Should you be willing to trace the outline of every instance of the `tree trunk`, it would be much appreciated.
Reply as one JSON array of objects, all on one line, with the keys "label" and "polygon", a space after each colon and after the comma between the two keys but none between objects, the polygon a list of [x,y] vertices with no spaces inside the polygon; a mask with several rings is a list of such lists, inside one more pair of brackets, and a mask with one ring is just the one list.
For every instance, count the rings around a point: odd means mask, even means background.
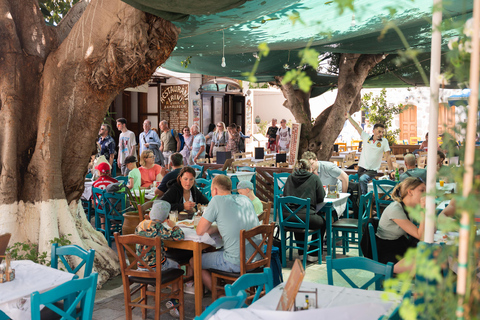
[{"label": "tree trunk", "polygon": [[40,252],[50,252],[49,240],[60,235],[72,234],[67,238],[86,249],[92,248],[96,249],[95,266],[101,283],[119,272],[118,257],[107,245],[103,235],[95,231],[86,219],[79,202],[84,186],[84,178],[97,131],[111,102],[122,89],[145,83],[157,67],[167,59],[176,44],[179,30],[167,21],[135,9],[119,0],[92,0],[87,6],[83,3],[78,4],[83,14],[77,13],[64,17],[70,21],[58,28],[46,26],[36,0],[0,0],[0,100],[0,121],[3,125],[0,130],[0,233],[8,232],[13,233],[11,243],[18,242],[38,243]]},{"label": "tree trunk", "polygon": [[300,90],[293,87],[291,83],[281,85],[281,78],[277,77],[275,85],[279,86],[286,100],[284,106],[290,110],[294,116],[297,122],[302,124],[301,135],[299,150],[299,158],[304,151],[312,151],[317,155],[318,159],[328,161],[332,153],[334,143],[343,128],[345,120],[345,112],[353,113],[360,110],[361,92],[363,84],[371,69],[382,60],[382,55],[356,54],[342,54],[340,61],[338,81],[338,90],[335,102],[321,113],[312,124],[310,112],[309,101],[310,93],[305,94]]}]

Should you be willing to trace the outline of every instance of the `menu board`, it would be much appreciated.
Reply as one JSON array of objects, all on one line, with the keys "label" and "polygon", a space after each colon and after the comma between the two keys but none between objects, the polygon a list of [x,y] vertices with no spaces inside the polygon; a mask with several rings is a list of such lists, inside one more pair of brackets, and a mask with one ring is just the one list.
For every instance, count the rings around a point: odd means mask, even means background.
[{"label": "menu board", "polygon": [[301,124],[295,123],[293,125],[292,123],[291,138],[289,148],[289,154],[288,165],[293,166],[297,160],[299,147],[301,128]]},{"label": "menu board", "polygon": [[184,126],[188,126],[188,92],[189,90],[188,85],[161,85],[161,93],[160,97],[161,107],[161,120],[166,120],[169,124],[170,128],[174,129],[180,133]]},{"label": "menu board", "polygon": [[303,279],[305,275],[305,272],[299,259],[296,259],[293,266],[281,296],[276,310],[283,311],[291,311],[294,307],[296,296],[302,283]]}]

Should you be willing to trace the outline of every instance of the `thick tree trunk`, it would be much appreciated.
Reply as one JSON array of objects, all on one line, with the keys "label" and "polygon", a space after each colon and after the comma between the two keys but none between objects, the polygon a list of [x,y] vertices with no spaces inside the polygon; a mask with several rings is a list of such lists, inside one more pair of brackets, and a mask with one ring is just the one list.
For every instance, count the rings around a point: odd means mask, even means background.
[{"label": "thick tree trunk", "polygon": [[329,160],[333,150],[334,142],[342,130],[345,119],[345,112],[353,113],[360,110],[361,89],[366,78],[371,69],[382,60],[382,55],[354,54],[342,54],[340,61],[338,81],[338,92],[334,104],[330,106],[319,115],[312,124],[308,101],[310,94],[305,94],[301,90],[295,89],[291,84],[281,85],[281,78],[277,78],[276,85],[279,86],[286,100],[284,106],[292,112],[297,122],[302,124],[299,152],[299,158],[303,152],[308,150],[314,152],[317,156],[319,160]]},{"label": "thick tree trunk", "polygon": [[156,68],[166,60],[176,44],[179,31],[171,23],[135,9],[118,0],[91,1],[87,6],[80,4],[82,14],[71,15],[68,23],[57,30],[46,26],[36,0],[0,0],[0,100],[0,162],[0,233],[11,232],[13,237],[12,241],[38,243],[40,252],[50,251],[49,240],[60,235],[73,234],[69,238],[72,242],[86,248],[96,248],[95,268],[100,274],[100,283],[119,271],[116,255],[107,245],[102,235],[94,230],[85,218],[78,201],[83,191],[84,178],[89,160],[91,147],[94,143],[99,126],[112,100],[124,88],[145,83]]}]

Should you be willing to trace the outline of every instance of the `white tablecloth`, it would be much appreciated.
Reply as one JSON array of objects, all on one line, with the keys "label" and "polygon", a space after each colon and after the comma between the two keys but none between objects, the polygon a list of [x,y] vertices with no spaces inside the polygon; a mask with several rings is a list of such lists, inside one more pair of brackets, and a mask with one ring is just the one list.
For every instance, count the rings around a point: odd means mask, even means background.
[{"label": "white tablecloth", "polygon": [[86,200],[90,200],[92,196],[92,191],[93,181],[85,181],[84,186],[84,191],[81,197],[81,199]]},{"label": "white tablecloth", "polygon": [[348,193],[340,193],[338,198],[327,198],[325,195],[324,202],[317,204],[316,208],[317,212],[326,204],[324,203],[332,203],[333,208],[336,210],[338,217],[341,217],[345,211],[348,198],[351,195]]},{"label": "white tablecloth", "polygon": [[[377,319],[383,315],[389,315],[401,301],[396,295],[390,295],[390,301],[384,301],[381,296],[385,293],[381,291],[364,290],[339,287],[307,282],[303,282],[300,290],[311,290],[318,289],[318,298],[319,308],[311,309],[303,311],[292,312],[282,311],[275,311],[283,289],[284,284],[279,285],[266,295],[247,308],[228,310],[220,310],[212,319],[224,319],[228,320],[245,319],[253,320],[256,319],[273,319],[277,320],[290,319],[323,319],[348,320],[352,319],[361,320],[366,320]],[[296,306],[303,306],[305,299],[305,294],[309,295],[311,305],[315,303],[315,299],[314,294],[298,292],[296,299]]]},{"label": "white tablecloth", "polygon": [[[197,235],[196,230],[192,228],[183,227],[179,225],[183,231],[185,235],[185,240],[192,240],[190,241],[205,243],[213,246],[216,248],[221,248],[223,245],[223,241],[219,234],[216,234],[210,235],[206,233],[202,236]],[[185,220],[188,221],[193,221],[191,220]]]},{"label": "white tablecloth", "polygon": [[0,309],[11,318],[24,320],[31,319],[31,309],[30,294],[36,291],[42,293],[58,286],[72,279],[75,274],[72,274],[38,264],[28,260],[22,260],[20,261],[12,261],[12,266],[15,270],[15,280],[4,283],[0,283]]},{"label": "white tablecloth", "polygon": [[[227,173],[227,176],[231,178],[233,175],[237,176],[238,180],[241,181],[250,181],[252,177],[255,173],[256,172],[238,172],[234,173]],[[212,175],[214,176],[219,175],[216,173]]]}]

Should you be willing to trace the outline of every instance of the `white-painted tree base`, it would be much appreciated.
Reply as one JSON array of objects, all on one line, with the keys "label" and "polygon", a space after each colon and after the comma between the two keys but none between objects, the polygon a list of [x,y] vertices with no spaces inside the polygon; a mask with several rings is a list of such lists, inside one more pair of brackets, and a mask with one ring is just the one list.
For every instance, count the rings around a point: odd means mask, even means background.
[{"label": "white-painted tree base", "polygon": [[[98,287],[99,289],[107,280],[120,273],[118,256],[108,245],[104,236],[93,227],[87,220],[80,202],[72,202],[69,207],[65,199],[60,200],[51,200],[43,202],[29,203],[25,203],[22,201],[8,205],[0,204],[0,234],[7,233],[12,233],[10,245],[16,242],[31,243],[37,243],[39,247],[39,252],[47,252],[50,257],[51,244],[48,242],[58,236],[71,234],[67,238],[73,243],[85,249],[95,249],[94,272],[98,272],[99,276]],[[70,263],[75,264],[79,264],[74,258]],[[80,272],[79,276],[83,276],[83,267]]]}]

